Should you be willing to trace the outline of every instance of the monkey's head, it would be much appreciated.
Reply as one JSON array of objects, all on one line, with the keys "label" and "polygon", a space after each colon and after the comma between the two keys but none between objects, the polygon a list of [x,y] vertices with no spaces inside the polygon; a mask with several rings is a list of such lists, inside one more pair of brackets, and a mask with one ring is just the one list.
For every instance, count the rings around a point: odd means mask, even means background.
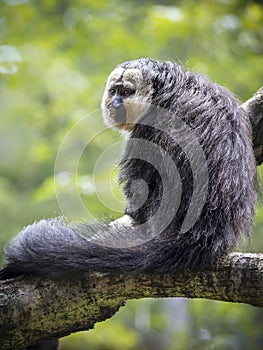
[{"label": "monkey's head", "polygon": [[151,103],[153,91],[152,84],[144,73],[140,67],[139,60],[137,61],[133,61],[127,62],[116,67],[109,76],[106,83],[101,105],[103,117],[106,124],[124,130],[131,131],[134,127],[135,123],[139,121],[146,111]]}]

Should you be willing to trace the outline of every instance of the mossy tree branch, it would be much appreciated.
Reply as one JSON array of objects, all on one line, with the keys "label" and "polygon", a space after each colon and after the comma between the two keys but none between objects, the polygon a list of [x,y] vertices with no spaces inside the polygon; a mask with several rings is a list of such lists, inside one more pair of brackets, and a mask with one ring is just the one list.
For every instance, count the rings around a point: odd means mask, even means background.
[{"label": "mossy tree branch", "polygon": [[112,316],[127,299],[135,299],[147,297],[174,297],[203,298],[234,302],[248,303],[255,306],[263,306],[263,254],[232,253],[212,269],[191,271],[185,270],[174,273],[158,274],[109,274],[87,273],[80,278],[58,281],[29,277],[5,281],[0,283],[0,346],[1,350],[23,349],[30,344],[34,344],[45,339],[58,338],[77,331],[91,329],[96,323]]},{"label": "mossy tree branch", "polygon": [[252,125],[253,135],[253,142],[255,157],[257,161],[257,164],[260,165],[263,161],[263,85],[250,99],[243,104],[243,106],[248,112],[250,120]]}]

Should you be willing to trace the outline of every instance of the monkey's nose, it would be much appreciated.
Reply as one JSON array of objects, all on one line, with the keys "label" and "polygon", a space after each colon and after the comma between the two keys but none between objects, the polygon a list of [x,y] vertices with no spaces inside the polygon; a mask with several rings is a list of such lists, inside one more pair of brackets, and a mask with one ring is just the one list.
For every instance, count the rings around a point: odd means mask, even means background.
[{"label": "monkey's nose", "polygon": [[119,105],[114,105],[110,106],[109,110],[110,114],[110,116],[115,122],[120,123],[125,123],[126,121],[126,110],[123,104],[117,104]]}]

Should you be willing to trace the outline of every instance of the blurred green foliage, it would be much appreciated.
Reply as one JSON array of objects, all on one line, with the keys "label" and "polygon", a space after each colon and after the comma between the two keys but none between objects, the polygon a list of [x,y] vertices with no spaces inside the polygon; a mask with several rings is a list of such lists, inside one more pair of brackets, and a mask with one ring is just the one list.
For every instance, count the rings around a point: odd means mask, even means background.
[{"label": "blurred green foliage", "polygon": [[[54,170],[59,149],[67,133],[74,130],[76,138],[83,144],[94,135],[94,130],[103,130],[103,124],[99,113],[92,114],[99,106],[106,77],[116,64],[126,60],[142,57],[176,61],[192,70],[207,74],[214,80],[230,89],[245,101],[262,85],[263,71],[263,6],[261,1],[232,0],[202,1],[188,0],[182,1],[70,0],[54,1],[5,0],[0,2],[0,214],[1,246],[19,231],[23,226],[41,218],[62,215],[57,202],[56,192],[69,194],[77,178],[80,198],[94,217],[108,216],[117,217],[124,205],[115,180],[114,161],[111,168],[99,167],[96,173],[99,188],[105,193],[103,204],[92,182],[94,166],[100,156],[110,145],[120,141],[120,136],[111,131],[104,131],[83,147],[83,152],[77,165],[77,177],[61,171],[58,183],[54,186]],[[169,350],[192,349],[263,349],[262,324],[262,312],[250,306],[206,301],[179,301],[167,311],[167,300],[131,302],[110,320],[96,326],[94,331],[78,334],[64,339],[60,349],[165,349]],[[263,209],[260,205],[257,210],[256,223],[251,241],[241,248],[252,251],[262,251]],[[115,208],[110,207],[112,190],[121,204]],[[68,203],[73,219],[80,216],[73,204]],[[185,308],[180,315],[184,323],[177,325],[178,311],[184,304]],[[86,124],[79,123],[85,115],[91,115]],[[64,160],[66,165],[71,157],[70,153]],[[75,129],[77,123],[80,127]]]}]

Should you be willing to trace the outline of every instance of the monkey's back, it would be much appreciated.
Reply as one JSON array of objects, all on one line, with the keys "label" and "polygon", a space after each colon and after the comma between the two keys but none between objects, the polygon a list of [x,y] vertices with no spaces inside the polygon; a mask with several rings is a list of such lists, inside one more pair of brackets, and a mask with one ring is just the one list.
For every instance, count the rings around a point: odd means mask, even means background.
[{"label": "monkey's back", "polygon": [[[149,223],[156,237],[147,243],[154,248],[149,250],[145,264],[149,260],[153,266],[171,265],[171,267],[205,265],[224,255],[236,247],[242,233],[249,234],[253,218],[256,195],[256,168],[251,139],[251,129],[247,114],[242,108],[238,99],[226,89],[211,82],[204,76],[186,71],[182,67],[166,62],[142,59],[130,63],[143,71],[146,81],[151,81],[153,85],[153,97],[151,106],[134,128],[126,148],[121,165],[120,181],[124,183],[124,192],[127,198],[126,212],[139,224]],[[137,179],[142,179],[147,186],[148,194],[143,193],[145,186]],[[157,211],[163,206],[161,214]],[[123,65],[129,68],[129,62]],[[166,224],[161,225],[160,220]]]}]

